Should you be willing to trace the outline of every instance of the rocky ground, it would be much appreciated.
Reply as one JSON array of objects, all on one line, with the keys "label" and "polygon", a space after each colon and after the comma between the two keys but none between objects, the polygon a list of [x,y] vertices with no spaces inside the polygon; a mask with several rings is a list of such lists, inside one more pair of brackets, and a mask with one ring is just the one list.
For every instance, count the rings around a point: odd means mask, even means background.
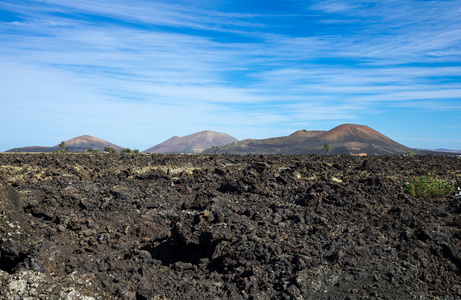
[{"label": "rocky ground", "polygon": [[454,196],[443,199],[412,198],[404,193],[404,187],[410,178],[432,172],[461,187],[461,159],[456,157],[402,156],[359,157],[345,156],[280,156],[178,155],[0,154],[0,298],[5,299],[374,299],[461,299],[461,199]]}]

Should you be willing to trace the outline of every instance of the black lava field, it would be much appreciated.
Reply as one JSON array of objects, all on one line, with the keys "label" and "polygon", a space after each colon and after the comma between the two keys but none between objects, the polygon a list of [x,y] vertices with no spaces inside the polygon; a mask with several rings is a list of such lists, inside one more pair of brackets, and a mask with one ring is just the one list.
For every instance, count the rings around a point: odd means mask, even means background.
[{"label": "black lava field", "polygon": [[325,299],[461,299],[461,198],[453,196],[442,198],[412,197],[403,191],[410,178],[431,173],[461,188],[461,158],[444,156],[380,156],[358,157],[346,155],[263,155],[61,154],[0,154],[0,299]]}]

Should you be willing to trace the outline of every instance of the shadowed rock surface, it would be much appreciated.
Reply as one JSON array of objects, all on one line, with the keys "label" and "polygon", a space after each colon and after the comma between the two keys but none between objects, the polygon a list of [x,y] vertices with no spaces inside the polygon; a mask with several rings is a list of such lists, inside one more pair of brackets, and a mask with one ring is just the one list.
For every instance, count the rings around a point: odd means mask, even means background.
[{"label": "shadowed rock surface", "polygon": [[461,297],[461,199],[452,197],[442,199],[412,198],[403,193],[405,184],[411,177],[433,173],[461,187],[461,158],[418,156],[413,157],[393,156],[364,157],[307,155],[303,156],[164,155],[12,154],[0,154],[0,298],[5,299],[146,299],[367,299],[455,299]]}]

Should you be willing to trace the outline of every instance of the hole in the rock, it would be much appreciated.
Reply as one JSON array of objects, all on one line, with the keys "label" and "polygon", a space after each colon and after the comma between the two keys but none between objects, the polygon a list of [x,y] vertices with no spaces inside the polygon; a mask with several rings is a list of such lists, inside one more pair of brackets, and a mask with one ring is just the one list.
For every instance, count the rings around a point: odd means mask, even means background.
[{"label": "hole in the rock", "polygon": [[202,258],[211,258],[216,249],[218,242],[212,242],[206,238],[201,238],[199,244],[186,243],[174,235],[173,237],[154,247],[147,246],[142,249],[151,252],[152,259],[153,258],[161,261],[163,265],[169,265],[178,262],[183,262],[187,263],[198,264]]},{"label": "hole in the rock", "polygon": [[146,300],[148,299],[143,296],[138,294],[136,296],[136,300]]},{"label": "hole in the rock", "polygon": [[13,274],[18,266],[27,258],[27,254],[21,253],[18,255],[10,255],[12,254],[6,252],[2,252],[1,254],[0,252],[0,269],[10,274]]}]

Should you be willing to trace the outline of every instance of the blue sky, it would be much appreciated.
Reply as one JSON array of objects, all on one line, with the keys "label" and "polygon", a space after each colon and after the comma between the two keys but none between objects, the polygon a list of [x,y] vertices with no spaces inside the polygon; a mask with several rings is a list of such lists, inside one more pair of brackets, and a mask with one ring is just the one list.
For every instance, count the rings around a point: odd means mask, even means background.
[{"label": "blue sky", "polygon": [[80,135],[89,134],[122,146],[144,150],[175,135],[182,136],[204,130],[225,132],[239,139],[284,136],[300,129],[328,130],[345,122],[366,125],[409,147],[461,149],[461,1],[398,1],[390,0],[370,1],[234,0],[130,1],[78,0],[0,1],[0,151],[22,146],[37,145],[51,146]]}]

